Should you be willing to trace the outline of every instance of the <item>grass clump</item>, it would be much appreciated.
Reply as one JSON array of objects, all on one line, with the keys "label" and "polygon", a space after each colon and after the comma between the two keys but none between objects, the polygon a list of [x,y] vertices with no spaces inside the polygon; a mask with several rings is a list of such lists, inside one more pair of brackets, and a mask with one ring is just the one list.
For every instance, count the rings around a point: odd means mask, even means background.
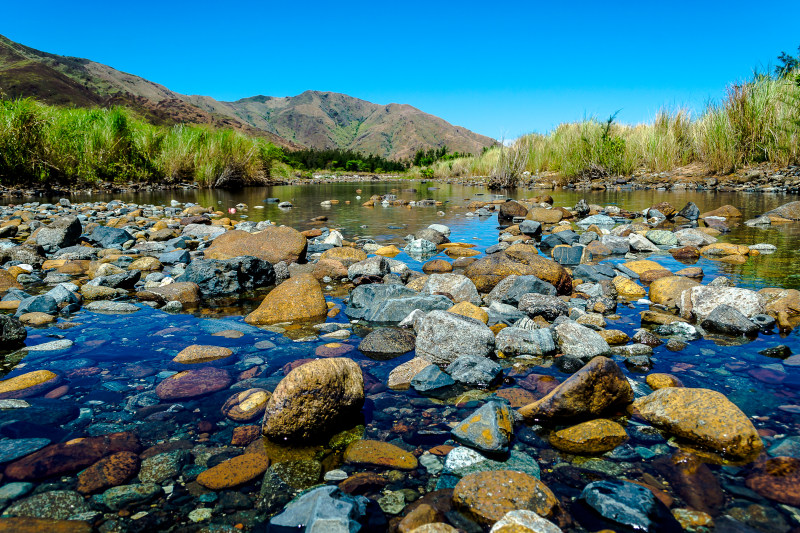
[{"label": "grass clump", "polygon": [[71,184],[104,181],[137,181],[171,183],[193,180],[204,186],[233,186],[264,182],[270,175],[273,164],[284,156],[281,149],[262,139],[248,136],[234,130],[214,129],[202,126],[177,125],[172,127],[154,126],[135,117],[125,108],[95,109],[59,108],[40,104],[30,99],[0,100],[0,184]]}]

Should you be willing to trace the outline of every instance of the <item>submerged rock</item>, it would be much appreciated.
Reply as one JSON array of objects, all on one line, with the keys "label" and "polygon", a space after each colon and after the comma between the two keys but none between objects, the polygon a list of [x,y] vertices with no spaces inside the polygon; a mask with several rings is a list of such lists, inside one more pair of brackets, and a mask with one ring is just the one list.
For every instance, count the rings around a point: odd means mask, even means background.
[{"label": "submerged rock", "polygon": [[269,530],[278,533],[295,533],[299,532],[312,533],[319,531],[329,531],[333,533],[355,533],[362,530],[362,524],[365,520],[368,500],[362,496],[350,496],[343,493],[335,486],[323,486],[307,492],[288,504],[282,512],[269,521]]},{"label": "submerged rock", "polygon": [[506,470],[483,472],[466,475],[458,482],[453,492],[453,503],[456,508],[480,524],[490,526],[504,517],[508,512],[516,510],[530,510],[543,517],[552,517],[558,508],[558,500],[549,488],[538,479],[525,473]]},{"label": "submerged rock", "polygon": [[[635,483],[618,480],[605,480],[591,483],[584,488],[580,496],[580,500],[601,517],[615,525],[638,531],[652,532],[681,531],[682,529],[664,504],[659,501],[651,490]],[[592,526],[591,530],[601,529]]]},{"label": "submerged rock", "polygon": [[360,367],[352,360],[345,358],[332,358],[311,361],[292,370],[278,385],[267,403],[262,426],[262,434],[277,442],[298,442],[319,439],[342,423],[359,413],[364,402],[364,381]]},{"label": "submerged rock", "polygon": [[589,421],[561,430],[553,432],[549,438],[550,444],[557,449],[576,454],[598,454],[612,450],[626,441],[628,437],[623,427],[615,422],[605,419],[598,419]]},{"label": "submerged rock", "polygon": [[761,439],[749,418],[722,394],[713,390],[697,388],[662,388],[634,402],[634,408],[650,423],[671,433],[722,454],[738,458],[755,457],[763,447]]}]

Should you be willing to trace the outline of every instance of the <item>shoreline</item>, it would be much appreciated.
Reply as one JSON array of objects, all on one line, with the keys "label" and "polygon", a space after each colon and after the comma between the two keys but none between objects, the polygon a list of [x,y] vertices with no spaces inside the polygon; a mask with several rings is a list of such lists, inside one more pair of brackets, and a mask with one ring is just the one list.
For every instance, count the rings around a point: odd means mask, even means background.
[{"label": "shoreline", "polygon": [[[556,190],[560,189],[585,190],[642,190],[732,192],[750,192],[800,194],[800,166],[779,167],[766,165],[748,166],[728,175],[715,175],[691,166],[658,173],[640,172],[630,176],[613,176],[597,179],[574,178],[569,179],[554,173],[545,173],[521,178],[517,186],[498,190]],[[220,187],[205,187],[196,182],[183,182],[175,184],[165,184],[142,182],[84,184],[78,187],[62,186],[51,187],[21,186],[7,187],[0,185],[0,198],[30,198],[52,196],[81,196],[85,195],[166,191],[171,190],[235,190],[290,185],[315,185],[331,183],[380,182],[384,183],[414,181],[488,187],[490,176],[441,177],[425,178],[409,175],[387,174],[328,174],[317,172],[310,178],[281,179],[258,185],[250,185],[236,189]]]}]

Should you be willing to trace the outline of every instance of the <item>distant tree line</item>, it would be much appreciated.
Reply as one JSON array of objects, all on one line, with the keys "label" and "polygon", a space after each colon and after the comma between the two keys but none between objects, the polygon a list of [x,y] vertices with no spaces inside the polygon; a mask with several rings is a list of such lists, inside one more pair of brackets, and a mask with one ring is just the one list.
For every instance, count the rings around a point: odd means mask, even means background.
[{"label": "distant tree line", "polygon": [[284,151],[284,162],[295,168],[306,170],[324,170],[354,172],[402,172],[408,169],[408,161],[391,160],[377,155],[367,154],[351,150],[333,149],[315,149],[311,148],[294,151]]},{"label": "distant tree line", "polygon": [[446,145],[439,148],[431,148],[427,150],[419,150],[416,152],[412,161],[413,166],[422,167],[428,167],[437,162],[451,160],[463,157],[468,157],[472,155],[468,153],[453,152],[451,153]]}]

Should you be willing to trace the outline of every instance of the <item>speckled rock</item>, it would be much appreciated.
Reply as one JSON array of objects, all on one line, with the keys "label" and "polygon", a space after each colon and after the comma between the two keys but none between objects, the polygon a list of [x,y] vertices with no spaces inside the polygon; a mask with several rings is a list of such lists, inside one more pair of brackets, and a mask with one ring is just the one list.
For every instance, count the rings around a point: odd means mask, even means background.
[{"label": "speckled rock", "polygon": [[681,295],[683,291],[699,285],[696,281],[682,276],[669,276],[660,278],[652,282],[649,288],[649,299],[655,303],[673,308],[679,306]]},{"label": "speckled rock", "polygon": [[123,484],[135,475],[139,468],[139,456],[132,452],[123,451],[111,455],[102,459],[79,474],[76,490],[82,494],[88,494]]},{"label": "speckled rock", "polygon": [[249,453],[232,458],[202,472],[197,478],[198,483],[212,490],[222,490],[234,487],[251,481],[264,474],[268,467],[270,462],[267,456],[260,454]]},{"label": "speckled rock", "polygon": [[344,463],[356,466],[366,466],[388,468],[402,470],[412,470],[418,467],[418,462],[415,456],[410,453],[405,451],[398,447],[389,443],[371,440],[358,440],[347,447],[344,453]]},{"label": "speckled rock", "polygon": [[673,434],[720,453],[738,458],[755,457],[763,447],[763,443],[751,421],[740,409],[719,392],[707,389],[670,387],[661,389],[634,402],[634,407],[648,422]]},{"label": "speckled rock", "polygon": [[570,453],[581,454],[598,454],[612,450],[626,441],[628,437],[623,427],[615,422],[607,419],[595,419],[565,429],[553,432],[549,439],[551,445],[556,448]]},{"label": "speckled rock", "polygon": [[352,360],[345,358],[331,358],[312,361],[294,369],[278,384],[267,404],[262,425],[263,434],[276,441],[303,441],[318,438],[341,423],[359,412],[364,403],[364,381],[360,367]]},{"label": "speckled rock", "polygon": [[81,494],[68,490],[56,490],[54,491],[44,492],[28,497],[13,504],[2,513],[7,516],[16,516],[65,520],[74,515],[91,510]]},{"label": "speckled rock", "polygon": [[495,523],[489,533],[561,533],[562,529],[532,511],[524,510],[515,510],[507,513],[502,519]]},{"label": "speckled rock", "polygon": [[596,416],[611,408],[623,406],[633,401],[633,391],[622,371],[612,360],[605,357],[596,357],[541,399],[520,409],[519,413],[527,420],[548,419],[566,419]]},{"label": "speckled rock", "polygon": [[765,497],[795,507],[800,506],[800,459],[792,457],[774,457],[756,463],[746,482],[748,487]]},{"label": "speckled rock", "polygon": [[139,475],[139,480],[143,483],[161,483],[169,479],[177,477],[183,467],[189,459],[189,455],[186,450],[178,449],[163,453],[160,453],[144,459],[141,464]]},{"label": "speckled rock", "polygon": [[489,527],[501,519],[509,512],[515,510],[530,510],[544,517],[552,517],[558,507],[558,500],[549,488],[538,479],[524,473],[507,470],[492,471],[470,474],[462,478],[454,488],[453,499],[454,506],[477,522]]},{"label": "speckled rock", "polygon": [[24,517],[5,517],[0,519],[0,532],[5,533],[91,533],[92,527],[89,523],[77,520],[57,520],[44,518]]},{"label": "speckled rock", "polygon": [[443,311],[430,311],[421,321],[416,338],[416,350],[417,356],[428,360],[432,363],[444,365],[451,363],[460,356],[468,354],[486,357],[493,353],[495,342],[495,337],[491,330],[483,322]]},{"label": "speckled rock", "polygon": [[124,508],[130,505],[143,503],[151,500],[162,493],[162,489],[160,485],[153,483],[144,483],[140,484],[132,484],[109,488],[98,499],[111,510],[116,511]]},{"label": "speckled rock", "polygon": [[369,333],[359,344],[358,349],[371,358],[381,360],[390,359],[404,354],[414,349],[415,341],[415,336],[412,331],[404,329],[392,328],[378,328]]}]

